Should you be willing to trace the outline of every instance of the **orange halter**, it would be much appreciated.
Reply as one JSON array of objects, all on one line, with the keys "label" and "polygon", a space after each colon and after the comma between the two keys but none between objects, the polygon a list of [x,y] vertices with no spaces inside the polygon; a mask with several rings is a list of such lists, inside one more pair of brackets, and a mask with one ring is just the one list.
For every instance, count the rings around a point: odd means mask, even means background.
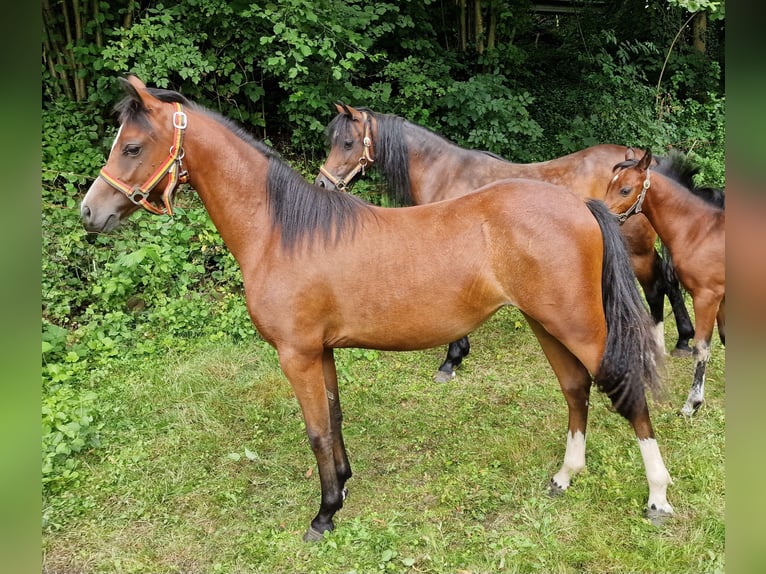
[{"label": "orange halter", "polygon": [[[111,186],[124,194],[135,204],[143,207],[152,213],[160,215],[165,214],[173,216],[172,202],[173,198],[173,192],[179,183],[186,183],[188,179],[188,172],[183,169],[182,162],[184,154],[182,146],[184,131],[187,125],[187,117],[180,103],[175,103],[176,110],[173,115],[173,125],[175,129],[173,146],[171,146],[169,156],[147,180],[141,185],[131,186],[118,178],[111,175],[103,168],[100,172],[100,177]],[[165,175],[168,175],[168,181],[162,195],[164,207],[159,207],[151,203],[147,199],[150,193]]]}]

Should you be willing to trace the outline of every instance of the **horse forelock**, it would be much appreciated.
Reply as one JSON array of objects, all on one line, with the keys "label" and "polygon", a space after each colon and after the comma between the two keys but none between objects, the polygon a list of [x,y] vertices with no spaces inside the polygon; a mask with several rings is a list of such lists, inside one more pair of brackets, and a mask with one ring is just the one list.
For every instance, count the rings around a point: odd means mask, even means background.
[{"label": "horse forelock", "polygon": [[[129,122],[139,122],[144,125],[148,125],[148,111],[132,86],[126,84],[127,96],[115,105],[114,109],[118,116],[119,123],[122,124]],[[154,97],[165,103],[180,103],[185,106],[195,106],[185,96],[175,91],[157,88],[147,88],[147,91]]]}]

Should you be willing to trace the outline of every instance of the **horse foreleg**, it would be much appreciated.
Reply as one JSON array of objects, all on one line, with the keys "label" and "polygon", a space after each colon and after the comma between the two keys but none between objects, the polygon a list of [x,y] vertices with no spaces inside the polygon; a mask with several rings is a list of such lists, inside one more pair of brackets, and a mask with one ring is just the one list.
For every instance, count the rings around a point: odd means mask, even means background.
[{"label": "horse foreleg", "polygon": [[457,341],[450,343],[448,347],[447,356],[445,360],[441,365],[434,376],[434,381],[440,383],[447,382],[455,377],[455,371],[462,362],[463,358],[469,354],[470,348],[468,337],[466,336]]},{"label": "horse foreleg", "polygon": [[336,441],[333,435],[333,426],[324,373],[325,357],[321,351],[309,354],[279,349],[279,356],[281,367],[291,384],[302,411],[308,438],[318,466],[321,488],[321,502],[319,510],[303,537],[304,541],[316,541],[321,539],[324,533],[334,529],[333,516],[342,506],[343,502],[342,486],[336,468],[334,449]]},{"label": "horse foreleg", "polygon": [[347,498],[348,492],[345,483],[353,475],[345,447],[342,432],[342,423],[343,417],[339,397],[336,366],[334,360],[333,349],[329,348],[324,350],[323,359],[323,366],[325,385],[330,413],[330,421],[333,440],[333,453],[336,472],[341,490],[343,499]]}]

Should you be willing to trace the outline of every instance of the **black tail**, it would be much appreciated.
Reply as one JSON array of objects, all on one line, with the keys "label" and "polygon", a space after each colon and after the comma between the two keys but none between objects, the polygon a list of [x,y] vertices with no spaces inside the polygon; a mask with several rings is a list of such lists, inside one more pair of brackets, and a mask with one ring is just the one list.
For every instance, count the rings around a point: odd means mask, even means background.
[{"label": "black tail", "polygon": [[640,296],[625,244],[615,216],[608,210],[603,202],[596,200],[588,200],[587,205],[601,227],[604,243],[602,282],[603,303],[607,326],[607,342],[599,369],[594,378],[599,389],[608,395],[617,411],[629,420],[646,403],[645,389],[649,387],[654,393],[661,390],[661,378],[660,369],[664,355],[658,344],[653,332],[653,323]]},{"label": "black tail", "polygon": [[666,246],[661,244],[660,263],[661,272],[665,282],[669,285],[675,285],[680,291],[681,286],[675,270],[671,255]]}]

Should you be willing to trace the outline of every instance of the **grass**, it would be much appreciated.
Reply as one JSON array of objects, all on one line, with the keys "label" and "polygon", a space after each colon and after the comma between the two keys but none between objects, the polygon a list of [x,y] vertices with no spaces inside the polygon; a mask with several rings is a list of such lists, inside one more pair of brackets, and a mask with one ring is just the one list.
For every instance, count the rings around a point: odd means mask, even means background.
[{"label": "grass", "polygon": [[[668,491],[677,515],[659,529],[641,517],[648,490],[638,447],[627,421],[608,411],[607,399],[593,391],[586,467],[563,497],[549,498],[544,488],[563,460],[567,407],[535,339],[516,310],[501,311],[472,336],[472,352],[452,383],[440,385],[430,381],[445,349],[408,353],[337,350],[347,447],[354,472],[346,505],[336,516],[336,530],[318,544],[304,544],[300,537],[319,506],[319,481],[299,409],[272,349],[259,340],[247,345],[201,343],[191,352],[151,365],[118,365],[112,378],[92,382],[102,402],[103,446],[85,455],[86,468],[79,486],[44,502],[43,573],[230,573],[461,572],[724,572],[724,352],[717,339],[708,371],[707,403],[692,420],[677,416],[691,381],[691,359],[667,359],[668,403],[652,403],[653,423],[674,483]],[[675,339],[668,324],[668,342]]]}]

